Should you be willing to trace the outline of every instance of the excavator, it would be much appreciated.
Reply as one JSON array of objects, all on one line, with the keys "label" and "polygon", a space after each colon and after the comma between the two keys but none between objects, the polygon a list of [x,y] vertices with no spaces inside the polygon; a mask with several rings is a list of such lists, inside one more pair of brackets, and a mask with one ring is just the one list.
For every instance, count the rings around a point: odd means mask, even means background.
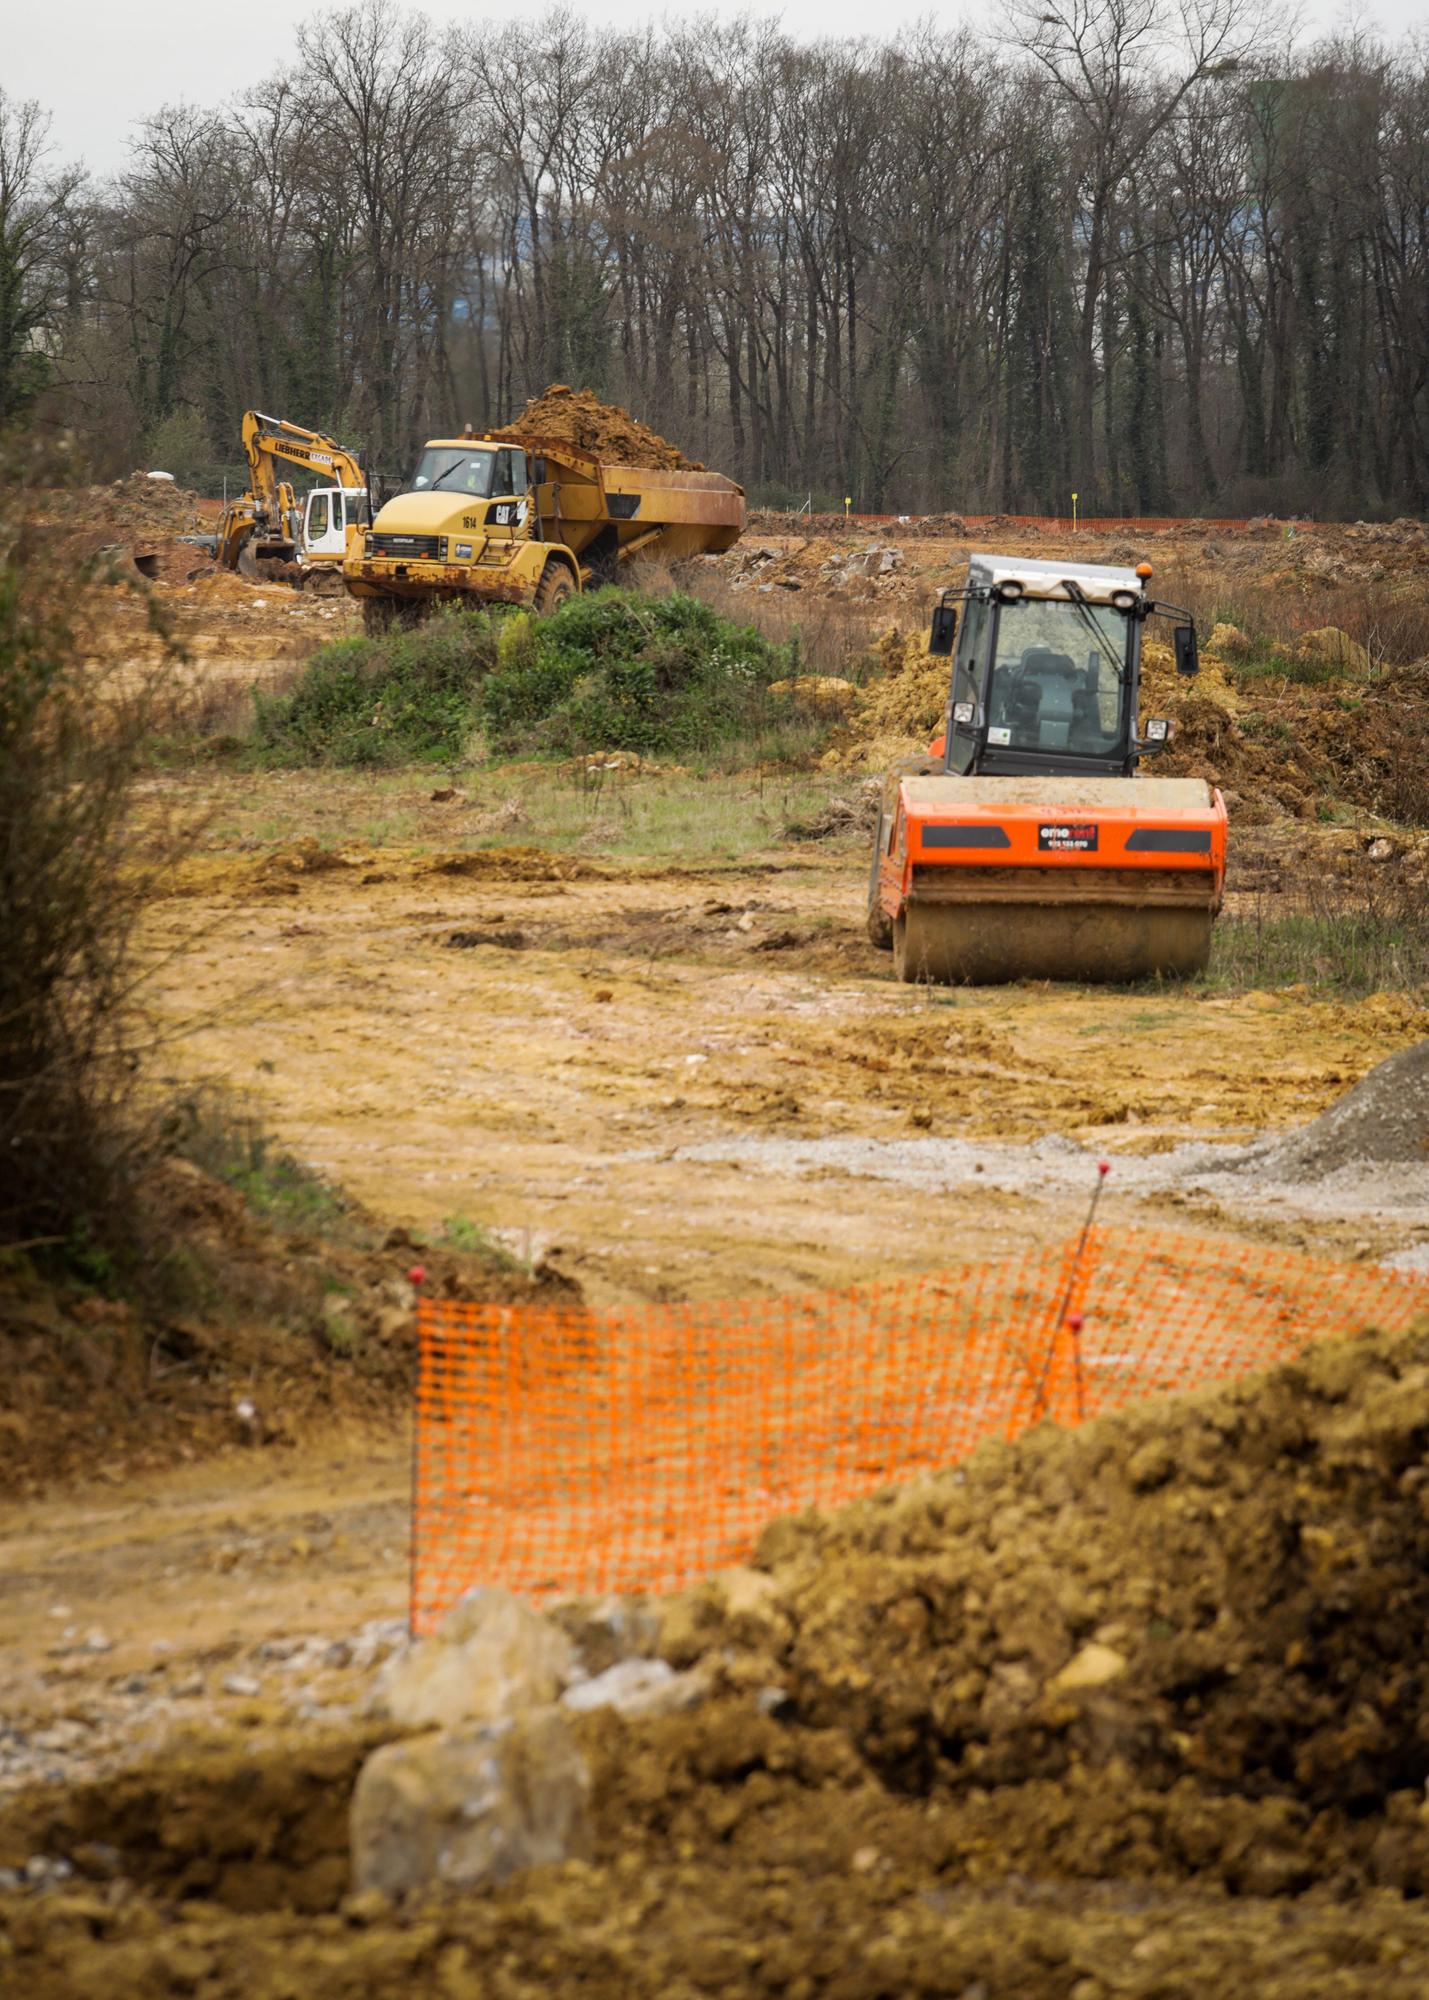
[{"label": "excavator", "polygon": [[926,757],[892,772],[885,783],[870,869],[867,926],[873,944],[893,952],[895,975],[904,982],[991,984],[1026,979],[1120,982],[1193,974],[1205,968],[1224,889],[1227,818],[1223,797],[1202,779],[1144,776],[1137,765],[1167,748],[1172,726],[1166,718],[1139,719],[1142,634],[1149,617],[1171,618],[1178,674],[1198,673],[1196,630],[1190,614],[1147,595],[1152,571],[974,553],[964,588],[943,590],[933,614],[928,653],[951,659],[951,682],[942,731]]},{"label": "excavator", "polygon": [[[249,469],[249,491],[226,506],[215,535],[184,538],[207,550],[221,566],[255,577],[264,574],[293,582],[298,588],[343,590],[342,567],[350,533],[367,527],[373,516],[368,478],[357,457],[330,437],[251,409],[243,415],[243,450]],[[290,463],[318,476],[323,482],[299,500],[291,483],[276,476],[279,463]]]}]

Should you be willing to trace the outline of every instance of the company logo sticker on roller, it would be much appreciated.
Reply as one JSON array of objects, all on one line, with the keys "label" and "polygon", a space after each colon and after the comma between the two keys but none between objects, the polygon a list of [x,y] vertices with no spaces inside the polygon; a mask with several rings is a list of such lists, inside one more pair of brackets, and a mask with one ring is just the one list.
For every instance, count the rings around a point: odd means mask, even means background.
[{"label": "company logo sticker on roller", "polygon": [[1085,852],[1098,850],[1098,826],[1094,823],[1067,823],[1038,825],[1038,846],[1040,851],[1067,852]]}]

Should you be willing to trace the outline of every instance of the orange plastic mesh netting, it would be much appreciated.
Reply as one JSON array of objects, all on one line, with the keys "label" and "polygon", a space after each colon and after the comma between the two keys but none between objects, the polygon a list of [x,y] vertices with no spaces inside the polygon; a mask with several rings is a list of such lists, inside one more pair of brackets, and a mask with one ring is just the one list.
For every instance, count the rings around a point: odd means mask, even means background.
[{"label": "orange plastic mesh netting", "polygon": [[987,1436],[1012,1437],[1044,1415],[1069,1424],[1150,1396],[1249,1372],[1290,1356],[1312,1338],[1371,1325],[1398,1331],[1429,1310],[1429,1281],[1267,1246],[1120,1228],[1002,1261],[803,1297],[589,1311],[422,1300],[415,1450],[412,1629],[427,1631],[472,1583],[497,1583],[526,1594],[672,1588],[748,1555],[762,1526],[779,1514],[835,1505],[960,1458]]}]

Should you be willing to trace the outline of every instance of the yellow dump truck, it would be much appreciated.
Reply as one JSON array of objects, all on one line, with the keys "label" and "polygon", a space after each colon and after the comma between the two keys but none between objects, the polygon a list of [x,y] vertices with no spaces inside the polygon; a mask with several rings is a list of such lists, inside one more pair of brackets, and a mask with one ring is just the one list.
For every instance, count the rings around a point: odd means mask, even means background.
[{"label": "yellow dump truck", "polygon": [[487,437],[428,441],[408,489],[382,506],[366,535],[354,537],[342,569],[347,590],[363,603],[366,628],[381,631],[395,618],[415,620],[438,601],[517,604],[547,614],[580,589],[614,580],[621,563],[649,551],[675,558],[727,549],[743,532],[746,515],[743,489],[722,475],[603,463],[565,444],[533,436],[520,441]]}]

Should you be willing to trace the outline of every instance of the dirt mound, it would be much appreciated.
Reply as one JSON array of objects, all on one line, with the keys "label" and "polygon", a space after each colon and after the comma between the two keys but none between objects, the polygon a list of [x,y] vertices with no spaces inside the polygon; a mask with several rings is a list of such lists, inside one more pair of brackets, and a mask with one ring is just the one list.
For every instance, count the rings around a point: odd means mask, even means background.
[{"label": "dirt mound", "polygon": [[61,1857],[77,1871],[66,1887],[0,1893],[9,1957],[25,1991],[59,1997],[119,1989],[249,2000],[430,1988],[476,2000],[498,1962],[503,1994],[807,1996],[1016,1994],[1019,2000],[1190,2000],[1230,1991],[1410,1999],[1429,1979],[1429,1831],[1423,1806],[1425,1685],[1420,1635],[1429,1612],[1428,1330],[1329,1343],[1265,1377],[980,1452],[963,1467],[842,1512],[777,1523],[759,1551],[763,1576],[711,1583],[659,1607],[664,1657],[710,1662],[720,1691],[704,1709],[641,1723],[592,1714],[578,1725],[593,1771],[594,1859],[521,1876],[479,1896],[411,1901],[343,1897],[341,1810],[366,1734],[194,1753],[80,1794],[21,1796],[0,1825],[0,1855]]},{"label": "dirt mound", "polygon": [[948,696],[950,670],[948,660],[927,654],[925,638],[920,632],[905,636],[896,626],[883,634],[874,648],[881,676],[869,685],[852,733],[859,742],[887,736],[913,736],[925,742],[937,732]]},{"label": "dirt mound", "polygon": [[573,389],[563,384],[553,384],[541,395],[529,400],[523,412],[512,424],[489,434],[497,438],[548,440],[563,443],[607,463],[622,464],[653,470],[705,470],[702,464],[686,457],[679,449],[618,406],[604,404],[589,389]]},{"label": "dirt mound", "polygon": [[1429,1160],[1429,1041],[1422,1041],[1381,1062],[1349,1092],[1305,1128],[1256,1153],[1257,1169],[1283,1179],[1318,1180],[1342,1168],[1381,1164],[1422,1164]]},{"label": "dirt mound", "polygon": [[[1429,1604],[1422,1491],[1429,1328],[1411,1336],[1325,1343],[1268,1376],[1106,1419],[1079,1433],[1040,1430],[1017,1447],[984,1449],[965,1469],[833,1517],[776,1524],[762,1544],[790,1624],[781,1662],[792,1705],[807,1724],[840,1727],[895,1791],[944,1792],[968,1802],[1007,1865],[1055,1874],[1103,1873],[1107,1865],[1164,1878],[1197,1874],[1253,1894],[1284,1893],[1350,1868],[1366,1881],[1429,1883],[1429,1832],[1416,1817],[1406,1846],[1395,1839],[1401,1793],[1422,1788],[1422,1755],[1410,1749],[1424,1701],[1412,1633]],[[1068,1784],[1078,1805],[1049,1826],[1052,1791]],[[1117,1797],[1096,1777],[1117,1771]]]},{"label": "dirt mound", "polygon": [[[231,1446],[291,1448],[305,1433],[340,1418],[386,1422],[406,1404],[413,1366],[415,1293],[406,1273],[419,1261],[430,1294],[527,1300],[570,1293],[570,1283],[543,1265],[531,1275],[494,1249],[421,1245],[401,1231],[387,1233],[358,1207],[288,1160],[260,1148],[226,1180],[181,1156],[167,1157],[147,1173],[143,1200],[170,1270],[144,1301],[45,1280],[20,1260],[0,1273],[0,1491],[34,1495],[57,1481],[96,1476],[117,1484],[135,1468],[157,1468]],[[170,1115],[179,1120],[198,1108],[178,1103]]]},{"label": "dirt mound", "polygon": [[1148,688],[1148,703],[1176,721],[1174,741],[1153,768],[1166,775],[1198,775],[1224,790],[1241,824],[1277,817],[1317,818],[1331,799],[1411,825],[1429,825],[1429,666],[1393,671],[1370,683],[1305,687],[1253,683],[1239,694],[1237,714],[1207,691],[1184,694]]}]

